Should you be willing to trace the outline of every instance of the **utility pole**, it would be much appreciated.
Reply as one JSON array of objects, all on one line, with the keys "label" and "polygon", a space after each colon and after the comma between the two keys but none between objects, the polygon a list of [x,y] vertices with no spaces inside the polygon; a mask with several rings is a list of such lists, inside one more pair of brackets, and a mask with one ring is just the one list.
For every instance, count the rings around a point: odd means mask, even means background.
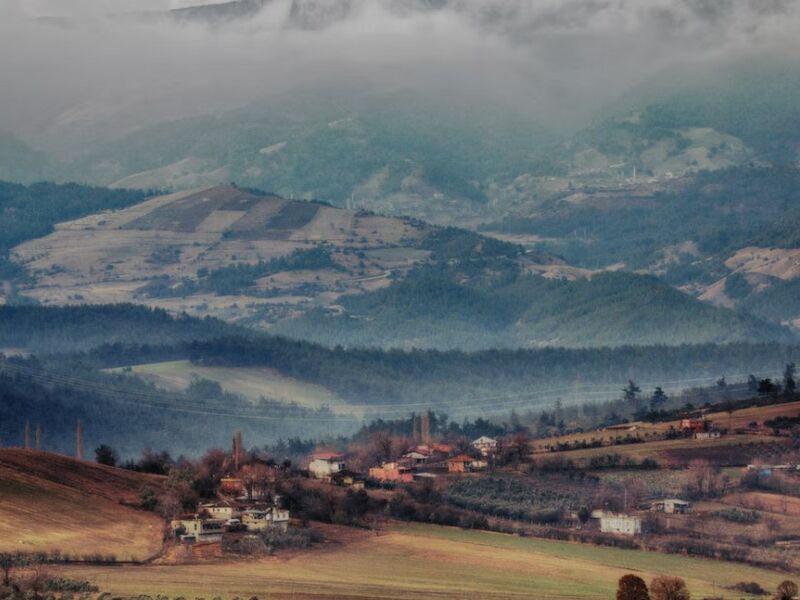
[{"label": "utility pole", "polygon": [[42,432],[40,424],[37,424],[35,432],[35,448],[38,450],[42,449],[41,448],[41,432]]},{"label": "utility pole", "polygon": [[77,419],[76,424],[76,457],[79,461],[83,458],[82,445],[82,424],[80,419]]},{"label": "utility pole", "polygon": [[233,438],[232,449],[235,472],[239,472],[239,467],[241,454],[242,444],[242,436],[241,431],[237,430],[234,434]]},{"label": "utility pole", "polygon": [[24,432],[24,446],[25,450],[30,448],[30,424],[28,420],[25,421]]}]

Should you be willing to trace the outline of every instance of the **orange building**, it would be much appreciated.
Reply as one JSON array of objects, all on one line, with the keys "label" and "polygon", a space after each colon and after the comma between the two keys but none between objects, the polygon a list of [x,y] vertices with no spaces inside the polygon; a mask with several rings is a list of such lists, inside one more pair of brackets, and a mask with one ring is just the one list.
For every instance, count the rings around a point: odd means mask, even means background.
[{"label": "orange building", "polygon": [[473,458],[465,454],[461,454],[447,460],[448,472],[453,473],[460,473],[476,471],[485,469],[487,465],[486,461]]},{"label": "orange building", "polygon": [[241,479],[234,477],[223,477],[220,482],[220,490],[223,494],[242,495],[245,493],[245,487]]},{"label": "orange building", "polygon": [[413,481],[413,470],[409,467],[396,462],[388,462],[379,467],[371,467],[369,470],[369,476],[374,479],[381,481],[387,481],[407,483]]}]

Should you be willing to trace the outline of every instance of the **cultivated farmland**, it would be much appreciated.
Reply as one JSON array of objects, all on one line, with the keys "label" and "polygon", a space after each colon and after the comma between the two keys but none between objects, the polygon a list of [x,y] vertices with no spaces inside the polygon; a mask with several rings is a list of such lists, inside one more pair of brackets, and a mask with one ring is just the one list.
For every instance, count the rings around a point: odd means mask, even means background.
[{"label": "cultivated farmland", "polygon": [[164,522],[153,514],[137,510],[121,504],[135,501],[142,486],[159,484],[159,478],[72,460],[31,450],[0,450],[0,551],[45,552],[59,551],[66,556],[81,557],[91,554],[113,555],[119,560],[143,560],[160,551]]},{"label": "cultivated farmland", "polygon": [[235,563],[133,567],[72,567],[62,569],[68,576],[87,579],[116,595],[152,594],[239,597],[316,599],[372,598],[415,599],[489,599],[512,598],[563,599],[605,599],[613,597],[618,577],[630,571],[649,579],[659,573],[681,574],[696,597],[725,595],[724,587],[745,579],[757,581],[767,588],[775,588],[783,574],[750,567],[701,559],[617,549],[598,551],[598,547],[425,525],[396,525],[378,535],[366,532],[348,536],[344,543],[333,542],[302,554]]}]

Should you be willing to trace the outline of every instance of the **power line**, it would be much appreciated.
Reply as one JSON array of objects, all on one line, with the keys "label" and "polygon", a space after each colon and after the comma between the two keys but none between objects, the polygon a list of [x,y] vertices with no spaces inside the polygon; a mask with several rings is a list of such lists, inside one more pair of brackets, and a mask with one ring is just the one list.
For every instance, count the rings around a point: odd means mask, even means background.
[{"label": "power line", "polygon": [[[164,393],[122,389],[105,383],[53,373],[43,373],[22,365],[15,365],[5,362],[0,365],[7,370],[25,373],[33,379],[53,385],[62,385],[90,391],[113,402],[184,413],[247,419],[332,422],[363,422],[367,416],[389,418],[389,415],[404,416],[417,407],[450,411],[457,415],[465,415],[477,410],[484,415],[503,411],[538,407],[563,398],[557,392],[567,392],[571,395],[606,400],[618,399],[619,384],[586,384],[496,396],[445,400],[434,404],[427,402],[392,404],[373,404],[353,405],[354,410],[360,409],[365,412],[362,417],[340,415],[328,417],[274,411],[266,415],[256,404],[248,411],[231,411],[230,407],[211,399],[193,399],[184,397],[168,396]],[[662,387],[672,391],[674,385],[695,382],[715,382],[715,377],[701,377],[664,381]],[[753,373],[728,375],[732,377],[773,374],[778,371],[762,371]],[[712,393],[724,393],[724,390],[711,389]],[[296,410],[311,410],[298,405]],[[654,384],[644,383],[646,387]]]}]

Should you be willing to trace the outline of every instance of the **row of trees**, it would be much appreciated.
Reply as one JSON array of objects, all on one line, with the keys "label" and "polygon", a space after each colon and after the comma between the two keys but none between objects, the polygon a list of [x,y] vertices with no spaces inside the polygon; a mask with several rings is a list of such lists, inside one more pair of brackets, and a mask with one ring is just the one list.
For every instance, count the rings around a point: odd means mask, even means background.
[{"label": "row of trees", "polygon": [[[753,374],[749,375],[747,381],[747,389],[749,393],[760,395],[777,395],[782,393],[787,397],[792,397],[797,391],[796,376],[796,366],[794,362],[790,362],[785,365],[782,380],[782,384],[774,381],[770,378],[759,379]],[[650,412],[656,412],[666,404],[669,398],[660,385],[656,386],[649,398],[643,398],[641,394],[642,390],[633,380],[629,380],[627,385],[622,389],[622,400],[634,407],[637,412],[642,410],[646,401],[649,405]],[[728,392],[729,385],[724,376],[716,381],[716,389],[724,395]]]},{"label": "row of trees", "polygon": [[[616,600],[690,600],[691,594],[684,580],[680,577],[664,576],[657,576],[651,582],[649,589],[642,578],[632,574],[628,574],[619,579]],[[798,594],[798,587],[796,583],[790,580],[785,580],[778,585],[773,600],[793,600]],[[749,593],[763,594],[764,590],[757,583],[740,583],[734,588]]]}]

